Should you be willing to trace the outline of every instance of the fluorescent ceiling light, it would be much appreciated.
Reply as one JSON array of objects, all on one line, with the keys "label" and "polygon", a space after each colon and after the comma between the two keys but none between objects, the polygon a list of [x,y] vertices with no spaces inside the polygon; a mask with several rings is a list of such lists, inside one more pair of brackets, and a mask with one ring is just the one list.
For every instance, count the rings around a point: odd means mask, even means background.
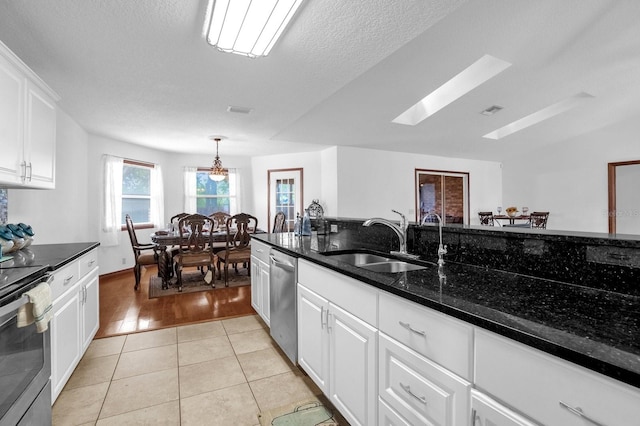
[{"label": "fluorescent ceiling light", "polygon": [[582,104],[587,100],[593,98],[594,96],[584,92],[578,94],[542,109],[483,136],[484,138],[498,140],[511,134],[528,127],[567,111],[576,107]]},{"label": "fluorescent ceiling light", "polygon": [[391,121],[398,124],[412,125],[416,125],[425,119],[503,71],[511,65],[510,63],[494,57],[490,55],[485,55],[448,81]]},{"label": "fluorescent ceiling light", "polygon": [[280,36],[302,2],[302,0],[210,0],[209,6],[207,10],[206,35],[207,42],[222,51],[252,57],[267,56],[269,52]]}]

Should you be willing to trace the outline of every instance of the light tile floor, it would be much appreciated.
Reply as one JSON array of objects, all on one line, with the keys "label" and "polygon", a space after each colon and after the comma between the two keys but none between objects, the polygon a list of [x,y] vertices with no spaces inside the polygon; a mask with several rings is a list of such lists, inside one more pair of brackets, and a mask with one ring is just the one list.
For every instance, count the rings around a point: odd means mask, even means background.
[{"label": "light tile floor", "polygon": [[265,325],[257,315],[229,319],[94,340],[55,403],[53,409],[53,426],[82,425],[259,425],[258,413],[292,403],[322,393],[311,380],[287,359],[272,340]]}]

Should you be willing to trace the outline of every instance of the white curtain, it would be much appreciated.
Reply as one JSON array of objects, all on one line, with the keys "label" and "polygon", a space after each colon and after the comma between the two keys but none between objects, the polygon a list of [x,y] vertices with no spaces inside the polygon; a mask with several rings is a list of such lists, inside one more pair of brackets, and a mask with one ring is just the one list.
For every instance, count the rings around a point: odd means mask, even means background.
[{"label": "white curtain", "polygon": [[164,228],[164,193],[162,171],[161,166],[156,163],[151,171],[150,193],[151,192],[150,220],[155,228]]},{"label": "white curtain", "polygon": [[102,158],[103,162],[103,195],[101,198],[101,219],[100,242],[101,246],[114,246],[119,244],[119,236],[121,232],[122,198],[122,180],[123,160],[124,159],[104,154]]},{"label": "white curtain", "polygon": [[231,214],[241,213],[242,211],[241,201],[239,196],[240,192],[240,185],[241,181],[239,172],[238,174],[236,169],[228,169],[229,188],[230,202],[230,210]]},{"label": "white curtain", "polygon": [[197,194],[196,179],[197,167],[185,167],[184,172],[184,212],[189,213],[197,213]]}]

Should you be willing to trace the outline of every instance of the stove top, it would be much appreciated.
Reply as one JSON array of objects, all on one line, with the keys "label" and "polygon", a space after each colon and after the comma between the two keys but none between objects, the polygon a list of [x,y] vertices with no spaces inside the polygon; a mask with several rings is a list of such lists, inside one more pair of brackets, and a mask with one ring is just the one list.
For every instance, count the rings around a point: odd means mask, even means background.
[{"label": "stove top", "polygon": [[30,282],[36,279],[44,274],[48,268],[48,265],[40,265],[35,261],[35,257],[31,251],[24,249],[19,251],[14,252],[6,255],[12,259],[0,262],[0,297],[13,291],[21,286]]}]

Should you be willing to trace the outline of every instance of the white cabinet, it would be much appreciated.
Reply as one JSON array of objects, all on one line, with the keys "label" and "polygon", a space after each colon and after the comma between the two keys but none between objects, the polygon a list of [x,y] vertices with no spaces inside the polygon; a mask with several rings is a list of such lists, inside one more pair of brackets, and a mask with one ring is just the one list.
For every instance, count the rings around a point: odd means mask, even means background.
[{"label": "white cabinet", "polygon": [[570,426],[582,426],[588,424],[601,424],[609,426],[624,426],[638,423],[640,416],[640,391],[636,388],[501,336],[478,328],[475,333],[475,383],[477,388],[515,409],[525,416],[543,424]]},{"label": "white cabinet", "polygon": [[298,363],[322,390],[351,425],[376,425],[377,403],[377,387],[376,378],[377,356],[377,291],[365,284],[300,259],[298,269]]},{"label": "white cabinet", "polygon": [[97,248],[52,273],[54,277],[51,286],[53,301],[53,316],[50,323],[51,335],[51,359],[52,403],[54,402],[76,367],[99,328],[99,283],[97,253]]},{"label": "white cabinet", "polygon": [[472,426],[536,426],[536,424],[528,420],[519,414],[500,404],[494,400],[472,388],[471,393],[472,421]]},{"label": "white cabinet", "polygon": [[380,291],[379,300],[379,371],[378,375],[379,397],[407,424],[420,424],[458,426],[469,425],[469,415],[471,382],[461,375],[470,377],[473,328],[468,325],[419,305]]},{"label": "white cabinet", "polygon": [[269,256],[270,246],[253,239],[251,243],[251,302],[252,306],[269,327],[270,323],[270,279],[269,275],[270,271]]},{"label": "white cabinet", "polygon": [[3,149],[3,153],[0,157],[0,187],[20,187],[52,189],[55,185],[56,103],[59,97],[0,41],[0,145]]}]

